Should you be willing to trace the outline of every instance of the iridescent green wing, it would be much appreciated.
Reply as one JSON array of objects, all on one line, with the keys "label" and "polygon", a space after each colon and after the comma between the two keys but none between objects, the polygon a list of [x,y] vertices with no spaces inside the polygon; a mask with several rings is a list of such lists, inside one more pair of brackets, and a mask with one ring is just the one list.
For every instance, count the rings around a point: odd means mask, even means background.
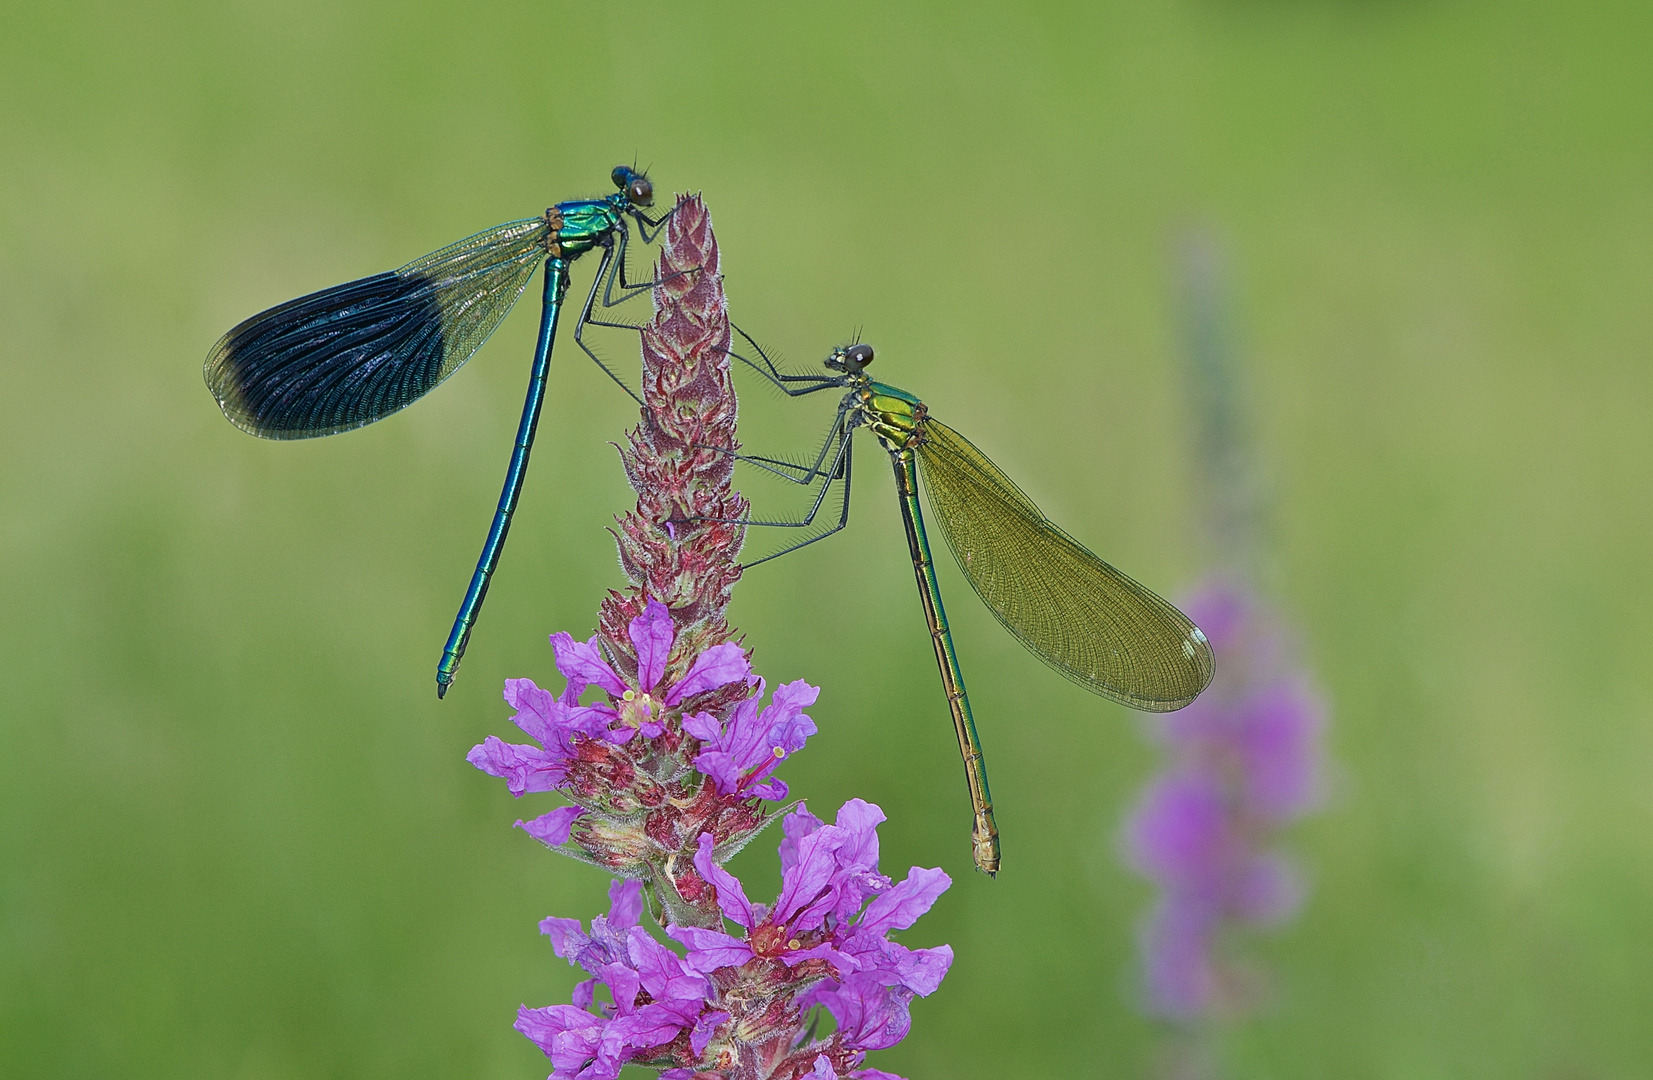
[{"label": "iridescent green wing", "polygon": [[227,418],[246,431],[268,438],[294,439],[328,435],[372,423],[410,404],[447,378],[475,352],[510,311],[545,254],[546,221],[542,218],[516,221],[489,229],[390,272],[350,282],[285,303],[246,320],[223,337],[208,355],[203,375]]},{"label": "iridescent green wing", "polygon": [[932,418],[925,421],[926,437],[917,450],[934,516],[966,577],[992,613],[1027,648],[1059,672],[1096,693],[1141,710],[1171,711],[1189,704],[1211,683],[1214,657],[1204,634],[1172,605],[1100,559],[1044,517],[1032,501],[966,438]]}]

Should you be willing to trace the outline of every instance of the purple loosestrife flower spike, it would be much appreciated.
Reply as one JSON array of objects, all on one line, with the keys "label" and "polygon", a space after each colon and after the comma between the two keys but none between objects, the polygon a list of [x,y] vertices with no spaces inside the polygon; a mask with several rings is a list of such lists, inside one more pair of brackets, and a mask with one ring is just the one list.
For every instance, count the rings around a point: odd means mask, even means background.
[{"label": "purple loosestrife flower spike", "polygon": [[[744,516],[748,504],[732,487],[736,404],[729,372],[729,324],[710,218],[699,198],[681,198],[661,240],[655,318],[642,330],[644,409],[620,456],[638,498],[634,509],[618,519],[615,535],[631,589],[610,593],[600,609],[597,634],[584,642],[559,632],[550,639],[565,687],[556,693],[523,678],[506,683],[506,700],[516,711],[513,720],[534,742],[515,745],[491,736],[468,756],[475,766],[505,779],[513,795],[557,790],[576,803],[522,824],[546,845],[654,886],[652,894],[673,923],[706,924],[718,918],[710,889],[693,868],[693,849],[701,833],[711,833],[726,859],[770,820],[761,803],[784,798],[787,786],[771,773],[816,730],[802,710],[819,692],[801,680],[786,684],[761,711],[762,684],[724,618],[732,586],[739,576],[740,529],[699,519]],[[714,761],[717,780],[705,780]]]},{"label": "purple loosestrife flower spike", "polygon": [[[710,219],[698,198],[680,198],[661,245],[655,319],[643,330],[643,415],[620,454],[638,500],[614,530],[629,588],[602,601],[596,634],[584,642],[560,631],[549,638],[564,684],[558,693],[521,678],[507,681],[504,694],[526,744],[488,737],[467,758],[518,796],[556,791],[572,803],[516,824],[545,845],[613,872],[609,912],[584,927],[578,919],[548,917],[539,925],[556,954],[586,973],[567,1004],[519,1008],[515,1026],[551,1059],[551,1080],[614,1080],[628,1064],[656,1069],[663,1080],[901,1080],[864,1064],[866,1053],[898,1043],[911,1027],[910,1002],[936,991],[953,961],[950,947],[912,949],[888,937],[911,926],[951,884],[942,870],[916,868],[895,884],[878,869],[880,808],[852,798],[828,825],[800,805],[784,815],[763,806],[788,794],[775,770],[817,731],[808,713],[820,691],[801,679],[782,683],[770,694],[725,620],[743,531],[704,519],[743,517],[748,504],[732,487],[735,401],[729,374],[729,330]],[[723,863],[778,819],[782,890],[772,905],[754,902]],[[816,1038],[815,1009],[835,1019],[834,1034]],[[669,945],[641,925],[645,911],[666,930]]]}]

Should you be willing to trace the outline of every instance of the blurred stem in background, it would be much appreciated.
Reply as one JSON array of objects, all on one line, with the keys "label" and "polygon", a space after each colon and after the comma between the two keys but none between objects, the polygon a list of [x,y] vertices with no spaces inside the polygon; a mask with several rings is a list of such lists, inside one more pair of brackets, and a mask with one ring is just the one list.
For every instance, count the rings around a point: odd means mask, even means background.
[{"label": "blurred stem in background", "polygon": [[1255,578],[1260,571],[1263,494],[1245,417],[1249,410],[1236,347],[1228,293],[1226,256],[1217,235],[1207,228],[1185,231],[1174,244],[1178,311],[1185,362],[1184,385],[1194,429],[1196,499],[1209,559],[1215,571],[1241,578]]},{"label": "blurred stem in background", "polygon": [[1124,826],[1126,858],[1161,890],[1140,931],[1142,1007],[1170,1025],[1157,1069],[1166,1079],[1199,1080],[1220,1075],[1222,1029],[1255,1014],[1265,1001],[1268,982],[1261,971],[1235,954],[1240,931],[1280,925],[1296,915],[1307,893],[1302,872],[1274,846],[1280,829],[1317,807],[1322,793],[1321,739],[1326,713],[1277,618],[1255,589],[1263,553],[1261,484],[1245,421],[1243,383],[1233,339],[1221,247],[1210,232],[1189,232],[1176,247],[1186,365],[1185,382],[1195,438],[1199,511],[1211,572],[1180,604],[1208,633],[1217,655],[1217,674],[1207,694],[1181,712],[1150,718],[1152,738],[1165,749],[1165,765],[1141,793]]}]

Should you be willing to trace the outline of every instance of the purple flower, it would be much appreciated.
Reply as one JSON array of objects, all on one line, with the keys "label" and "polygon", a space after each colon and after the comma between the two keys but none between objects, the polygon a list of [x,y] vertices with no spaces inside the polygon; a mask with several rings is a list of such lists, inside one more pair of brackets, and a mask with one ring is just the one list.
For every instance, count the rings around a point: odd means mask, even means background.
[{"label": "purple flower", "polygon": [[[812,1070],[806,1076],[808,1080],[840,1080],[840,1074],[834,1069],[830,1059],[826,1054],[816,1056]],[[843,1075],[858,1080],[904,1080],[899,1075],[876,1069],[854,1069]]]},{"label": "purple flower", "polygon": [[909,988],[886,986],[877,976],[852,972],[831,988],[814,994],[814,1000],[827,1008],[837,1023],[845,1044],[859,1050],[884,1049],[898,1044],[909,1032],[911,1023],[908,1005],[915,994]]},{"label": "purple flower", "polygon": [[[826,960],[838,972],[874,971],[894,985],[918,984],[910,988],[924,994],[934,991],[952,958],[950,949],[911,950],[884,939],[888,932],[910,926],[951,883],[943,871],[914,868],[908,879],[893,887],[877,868],[876,826],[885,819],[878,807],[854,798],[842,806],[834,825],[824,825],[802,806],[783,819],[781,892],[772,908],[750,902],[737,878],[712,861],[713,841],[709,833],[701,836],[694,866],[714,889],[721,914],[745,931],[740,939],[716,929],[672,926],[667,933],[690,948],[685,963],[694,970],[706,973],[760,959],[778,960],[791,967],[812,960]],[[869,897],[876,897],[857,920],[853,918]]]},{"label": "purple flower", "polygon": [[541,1048],[553,1064],[552,1080],[566,1080],[578,1076],[591,1076],[586,1067],[595,1058],[600,1048],[606,1021],[572,1005],[558,1005],[538,1009],[520,1008],[514,1027]]},{"label": "purple flower", "polygon": [[638,881],[615,880],[610,887],[611,908],[607,917],[599,916],[593,919],[590,935],[583,933],[579,920],[549,917],[541,921],[539,930],[550,938],[555,954],[582,968],[595,977],[575,987],[574,1004],[584,1007],[591,1003],[593,990],[602,971],[622,961],[628,954],[625,932],[638,925],[642,909],[642,883]]},{"label": "purple flower", "polygon": [[[596,738],[623,745],[639,733],[656,738],[663,732],[663,712],[693,696],[752,678],[744,651],[732,641],[715,645],[699,654],[681,679],[666,687],[659,687],[675,637],[670,614],[660,601],[650,600],[643,613],[630,623],[630,637],[638,652],[638,688],[629,687],[602,656],[595,637],[580,643],[563,631],[550,637],[558,669],[568,682],[559,698],[525,678],[506,681],[505,700],[517,710],[511,720],[539,743],[539,747],[506,743],[491,735],[466,758],[481,770],[506,779],[513,795],[554,789],[562,784],[579,738]],[[600,687],[614,700],[582,706],[577,701],[590,686]]]},{"label": "purple flower", "polygon": [[764,686],[760,679],[758,693],[737,705],[726,724],[704,712],[683,717],[683,730],[703,742],[705,748],[693,761],[695,768],[712,778],[720,793],[755,795],[775,802],[786,798],[788,787],[778,779],[764,780],[786,758],[803,747],[808,736],[817,733],[815,724],[801,709],[814,703],[820,690],[800,680],[777,687],[771,704],[759,713],[758,708]]},{"label": "purple flower", "polygon": [[650,599],[643,613],[629,623],[628,632],[638,657],[637,688],[630,688],[602,657],[595,636],[585,643],[576,642],[565,632],[551,636],[559,671],[566,677],[570,689],[579,684],[575,698],[590,685],[597,685],[627,706],[626,713],[637,718],[637,724],[623,724],[617,731],[611,726],[622,721],[621,711],[609,703],[590,706],[592,732],[619,744],[628,741],[640,728],[647,737],[657,737],[663,730],[658,720],[666,707],[675,707],[688,697],[732,683],[749,680],[751,673],[744,651],[734,642],[719,643],[701,653],[679,681],[662,689],[660,684],[675,637],[671,614],[663,603]]},{"label": "purple flower", "polygon": [[[885,817],[874,805],[851,799],[828,826],[800,807],[783,821],[781,894],[773,906],[752,903],[739,880],[714,861],[712,835],[701,835],[693,862],[713,890],[718,909],[740,934],[707,927],[669,926],[666,933],[688,949],[682,957],[648,935],[638,923],[642,910],[641,882],[615,882],[609,914],[594,919],[587,933],[576,919],[547,918],[541,925],[556,953],[592,976],[575,989],[572,1005],[520,1010],[517,1026],[553,1060],[553,1080],[610,1080],[631,1061],[689,1070],[723,1068],[747,1050],[736,1032],[759,1030],[782,1017],[782,1055],[802,1065],[822,1059],[858,1080],[877,1080],[890,1074],[859,1068],[867,1052],[895,1045],[910,1029],[909,1003],[936,990],[953,960],[950,947],[912,949],[887,939],[890,933],[910,927],[951,884],[940,869],[913,868],[905,880],[893,884],[878,871],[876,827]],[[804,1044],[804,1016],[813,1005],[825,1006],[838,1023],[834,1036]],[[610,1002],[597,1002],[598,987],[607,988]],[[787,1075],[770,1056],[771,1075]]]},{"label": "purple flower", "polygon": [[672,927],[667,933],[690,948],[684,965],[701,973],[777,960],[792,969],[816,960],[825,963],[825,976],[798,999],[802,1005],[823,1005],[837,1019],[843,1045],[858,1052],[889,1047],[902,1039],[910,1024],[908,1005],[914,996],[926,996],[938,988],[952,961],[951,947],[912,949],[887,939],[889,933],[911,926],[952,883],[941,869],[912,868],[907,878],[894,885],[878,871],[876,826],[885,819],[877,807],[855,798],[841,808],[834,825],[825,825],[801,807],[783,820],[781,893],[772,908],[750,902],[737,879],[711,861],[711,837],[702,836],[695,866],[715,888],[721,913],[745,932],[739,937],[711,929]]},{"label": "purple flower", "polygon": [[569,840],[573,824],[586,812],[579,806],[559,807],[526,822],[519,819],[515,824],[548,847],[556,848]]},{"label": "purple flower", "polygon": [[1221,938],[1235,926],[1270,926],[1291,918],[1307,893],[1296,866],[1269,847],[1275,831],[1318,806],[1322,793],[1320,736],[1325,714],[1302,674],[1290,668],[1280,635],[1252,596],[1234,586],[1215,583],[1193,596],[1184,607],[1206,630],[1222,659],[1214,684],[1204,696],[1180,712],[1160,718],[1158,732],[1171,757],[1165,771],[1148,785],[1127,823],[1124,842],[1133,867],[1160,886],[1162,894],[1141,933],[1148,1007],[1156,1014],[1183,1020],[1244,1006],[1241,978],[1219,959]]},{"label": "purple flower", "polygon": [[1172,894],[1162,898],[1140,932],[1139,941],[1144,961],[1144,991],[1152,1013],[1171,1019],[1192,1020],[1211,1009],[1219,997],[1219,979],[1214,966],[1214,945],[1221,918],[1213,908]]},{"label": "purple flower", "polygon": [[[642,882],[617,880],[610,888],[611,906],[608,916],[593,918],[590,933],[583,933],[577,919],[546,918],[540,928],[552,941],[554,952],[593,976],[575,987],[572,1005],[520,1010],[517,1027],[553,1060],[555,1078],[580,1076],[584,1080],[617,1076],[621,1066],[644,1050],[672,1042],[683,1030],[694,1029],[698,1038],[709,1037],[704,1010],[709,987],[703,977],[685,969],[677,955],[653,939],[640,925]],[[590,1014],[598,986],[607,987],[611,1001]]]},{"label": "purple flower", "polygon": [[[540,745],[512,744],[491,736],[470,751],[466,759],[482,771],[503,778],[514,796],[566,787],[584,740],[597,740],[620,747],[639,734],[654,739],[665,733],[665,712],[698,695],[754,680],[743,649],[728,641],[703,650],[678,681],[661,686],[675,637],[671,616],[664,604],[651,600],[628,628],[638,659],[637,688],[629,687],[602,656],[595,637],[582,644],[563,632],[551,636],[557,666],[568,682],[559,697],[525,679],[507,680],[503,696],[517,710],[511,720]],[[801,682],[789,684],[763,717],[773,717],[767,728],[738,717],[729,727],[748,737],[756,730],[781,741],[782,755],[797,749],[814,727],[790,702],[812,703],[816,691]],[[578,807],[563,807],[519,825],[550,848],[569,841],[572,828],[585,811]],[[785,786],[778,781],[753,786],[749,793],[784,798]],[[605,691],[611,700],[582,706],[578,699],[593,685]],[[718,721],[700,712],[695,723],[716,728]]]}]

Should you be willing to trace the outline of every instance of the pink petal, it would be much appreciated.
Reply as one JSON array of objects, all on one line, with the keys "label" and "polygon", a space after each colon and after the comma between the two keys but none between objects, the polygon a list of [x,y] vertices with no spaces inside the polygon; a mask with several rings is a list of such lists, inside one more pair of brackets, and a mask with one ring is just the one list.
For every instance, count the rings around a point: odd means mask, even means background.
[{"label": "pink petal", "polygon": [[725,1011],[711,1011],[700,1016],[691,1032],[690,1044],[692,1052],[698,1057],[702,1054],[714,1035],[716,1028],[730,1019],[732,1015]]},{"label": "pink petal", "polygon": [[738,967],[756,956],[747,943],[722,932],[691,927],[671,926],[665,931],[670,937],[684,945],[690,950],[683,964],[690,970],[705,974],[722,967]]},{"label": "pink petal", "polygon": [[638,972],[625,964],[609,963],[600,966],[594,974],[607,986],[620,1013],[624,1014],[634,1010],[637,996],[641,988],[641,981]]},{"label": "pink petal", "polygon": [[514,1027],[537,1045],[549,1056],[558,1043],[558,1037],[570,1032],[579,1032],[593,1038],[599,1034],[606,1021],[571,1005],[556,1005],[538,1009],[520,1008]]},{"label": "pink petal", "polygon": [[725,642],[707,649],[699,655],[683,678],[669,690],[663,699],[667,705],[675,705],[691,695],[746,679],[750,674],[750,665],[743,648],[732,642]]},{"label": "pink petal", "polygon": [[643,906],[642,894],[643,882],[637,879],[620,879],[611,883],[609,890],[611,908],[608,917],[608,925],[617,930],[623,930],[639,924]]},{"label": "pink petal", "polygon": [[550,637],[555,654],[557,669],[572,683],[578,683],[582,686],[597,685],[616,697],[622,696],[627,688],[623,682],[602,657],[596,646],[596,635],[585,642],[576,642],[567,632],[560,632]]},{"label": "pink petal", "polygon": [[721,738],[722,726],[716,718],[704,711],[682,717],[682,728],[685,733],[703,742],[713,742]]},{"label": "pink petal", "polygon": [[573,822],[585,812],[580,806],[560,807],[527,822],[519,820],[515,824],[549,847],[556,847],[568,842]]},{"label": "pink petal", "polygon": [[531,679],[507,679],[504,684],[503,695],[506,702],[518,712],[510,719],[522,730],[544,746],[551,747],[559,742],[555,720],[555,698],[550,692],[540,688]]},{"label": "pink petal", "polygon": [[797,863],[799,856],[798,845],[806,837],[822,827],[824,823],[810,812],[805,804],[801,804],[782,820],[783,839],[778,846],[778,851],[783,874]]},{"label": "pink petal", "polygon": [[483,744],[474,746],[465,759],[481,771],[507,780],[508,790],[517,797],[527,792],[540,792],[553,790],[565,777],[564,761],[536,747],[519,744],[508,744],[494,736],[488,736]]},{"label": "pink petal", "polygon": [[697,849],[693,862],[703,879],[715,887],[719,908],[725,916],[748,929],[752,928],[756,922],[752,907],[745,894],[741,882],[724,868],[713,861],[714,837],[709,833],[703,833],[699,836]]},{"label": "pink petal", "polygon": [[650,600],[643,614],[631,621],[628,631],[636,652],[638,664],[637,680],[639,689],[646,694],[652,692],[663,675],[675,633],[669,609],[657,600]]},{"label": "pink petal", "polygon": [[929,869],[912,867],[907,878],[871,901],[856,928],[882,936],[890,931],[906,929],[931,908],[935,901],[951,884],[950,876],[938,868]]}]

